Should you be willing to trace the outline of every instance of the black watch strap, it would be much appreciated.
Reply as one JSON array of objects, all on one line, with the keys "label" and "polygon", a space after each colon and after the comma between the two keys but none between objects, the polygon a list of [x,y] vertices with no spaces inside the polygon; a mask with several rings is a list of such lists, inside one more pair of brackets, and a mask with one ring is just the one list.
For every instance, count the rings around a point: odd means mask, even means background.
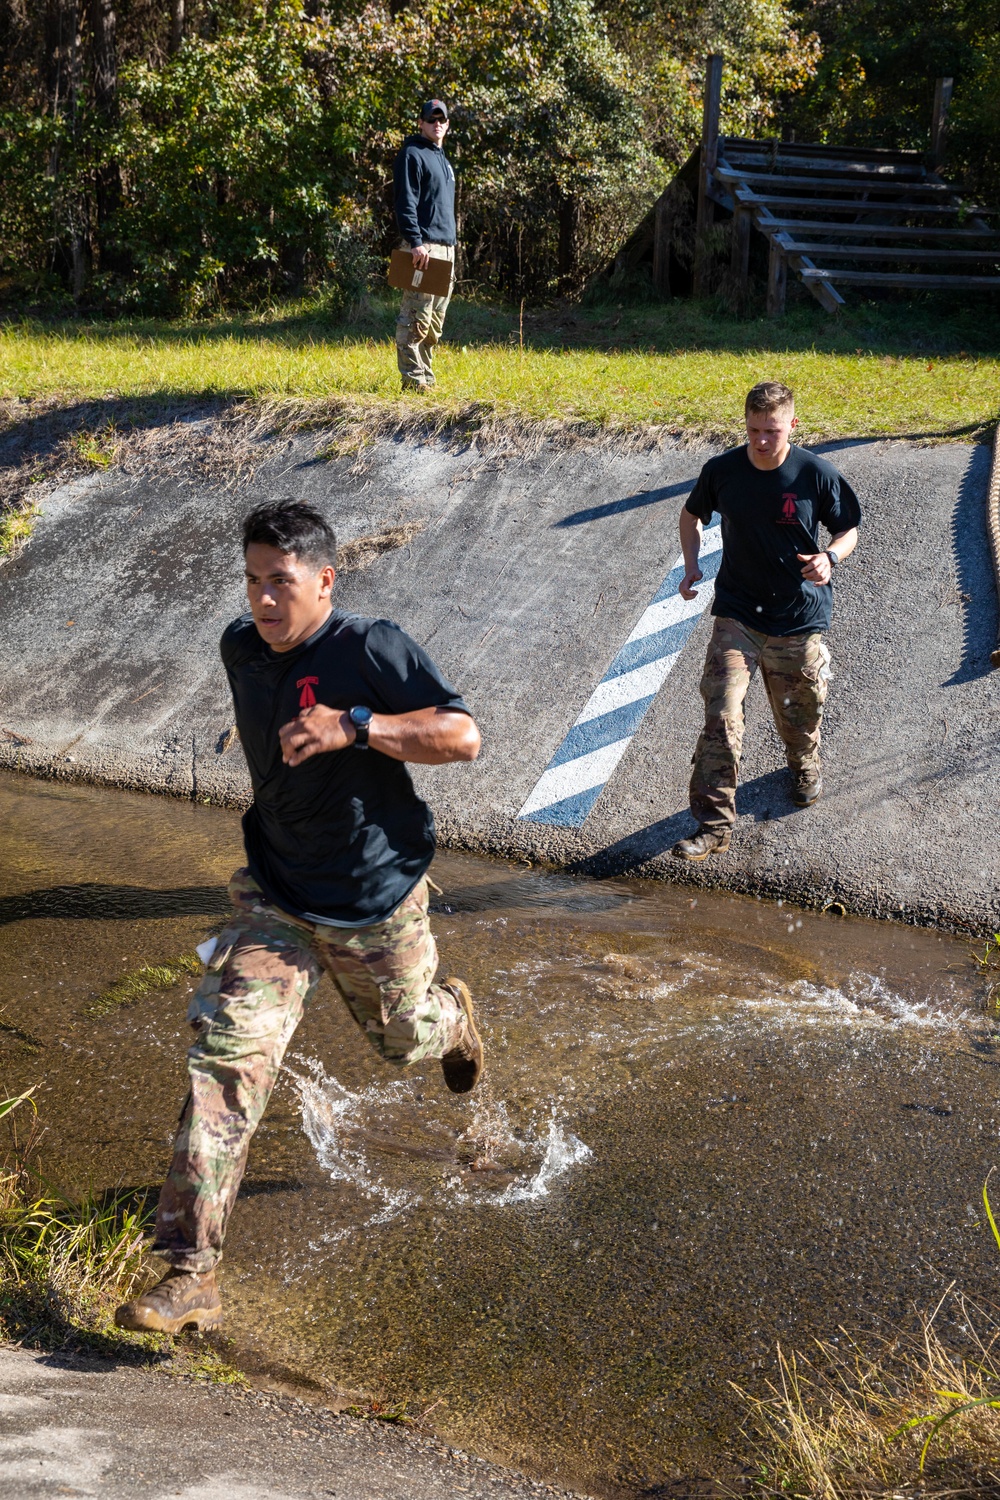
[{"label": "black watch strap", "polygon": [[355,728],[356,735],[354,743],[354,747],[361,750],[369,749],[369,742],[370,724],[372,716],[372,711],[366,707],[356,706],[349,709],[349,716]]}]

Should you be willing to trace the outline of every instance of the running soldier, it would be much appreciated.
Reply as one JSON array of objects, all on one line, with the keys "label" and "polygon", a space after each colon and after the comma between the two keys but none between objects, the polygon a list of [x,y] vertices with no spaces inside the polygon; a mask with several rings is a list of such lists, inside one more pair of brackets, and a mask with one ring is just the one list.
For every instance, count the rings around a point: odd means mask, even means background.
[{"label": "running soldier", "polygon": [[[407,137],[394,163],[394,201],[396,220],[406,248],[411,251],[414,267],[423,271],[432,258],[447,260],[454,267],[456,239],[455,196],[455,174],[442,146],[450,126],[447,106],[439,99],[426,100],[420,111],[418,133]],[[434,348],[440,340],[454,280],[454,268],[448,292],[440,297],[410,290],[404,292],[396,329],[397,361],[404,391],[427,391],[436,384],[432,364]]]},{"label": "running soldier", "polygon": [[[721,515],[723,554],[711,612],[715,617],[701,684],[706,720],[693,759],[689,804],[699,828],[673,847],[675,857],[697,862],[729,848],[744,727],[744,702],[753,674],[760,667],[777,729],[785,746],[794,805],[805,809],[821,797],[820,727],[828,684],[830,656],[823,637],[832,617],[832,572],[856,547],[861,508],[852,487],[831,463],[789,442],[797,422],[792,391],[776,381],[755,385],[745,400],[747,443],[708,461],[679,518],[685,575],[678,589],[684,599],[695,598],[702,531],[715,511]],[[820,548],[820,524],[833,534],[829,548]]]},{"label": "running soldier", "polygon": [[438,958],[428,919],[427,871],[435,848],[433,817],[414,789],[404,762],[440,764],[477,758],[480,734],[462,699],[422,649],[391,621],[360,618],[332,608],[336,540],[320,513],[305,503],[282,501],[259,506],[244,521],[243,542],[250,611],[228,626],[220,644],[255,797],[243,821],[247,863],[229,884],[234,914],[216,940],[189,1012],[196,1039],[188,1054],[190,1088],[181,1114],[172,1163],[160,1197],[153,1248],[171,1267],[160,1283],[115,1313],[119,1327],[177,1333],[186,1327],[212,1328],[222,1321],[216,1270],[252,1136],[268,1103],[282,1058],[323,971],[329,974],[359,1028],[384,1061],[402,1065],[439,1058],[448,1089],[462,1094],[476,1087],[484,1062],[469,991],[459,978],[435,983]]}]

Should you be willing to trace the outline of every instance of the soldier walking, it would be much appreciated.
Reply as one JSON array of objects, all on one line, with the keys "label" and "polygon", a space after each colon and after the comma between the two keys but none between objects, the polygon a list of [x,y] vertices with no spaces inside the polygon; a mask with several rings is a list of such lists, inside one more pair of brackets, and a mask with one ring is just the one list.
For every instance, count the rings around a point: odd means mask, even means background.
[{"label": "soldier walking", "polygon": [[251,1140],[271,1093],[286,1049],[323,972],[328,972],[354,1020],[381,1058],[398,1066],[439,1058],[447,1088],[458,1094],[475,1088],[484,1058],[468,989],[459,978],[435,982],[438,954],[429,924],[427,870],[435,849],[433,816],[413,788],[405,763],[438,764],[476,759],[481,737],[464,701],[422,649],[393,622],[349,615],[332,607],[336,539],[320,513],[305,503],[282,501],[259,506],[244,521],[243,542],[250,611],[228,626],[220,644],[255,797],[243,821],[247,863],[229,883],[234,913],[215,943],[189,1012],[196,1039],[188,1054],[189,1090],[181,1115],[170,1169],[160,1197],[153,1248],[171,1267],[160,1283],[115,1313],[119,1327],[169,1332],[218,1326],[223,1316],[215,1272]]},{"label": "soldier walking", "polygon": [[440,99],[430,99],[421,106],[418,133],[407,137],[394,163],[394,207],[399,231],[417,270],[424,270],[431,259],[445,260],[452,264],[452,279],[447,293],[441,297],[410,290],[404,292],[396,329],[397,361],[404,391],[430,389],[436,384],[432,364],[434,348],[440,339],[453,285],[456,236],[455,199],[455,174],[442,146],[450,126],[447,107]]},{"label": "soldier walking", "polygon": [[[797,421],[792,390],[772,380],[755,386],[745,400],[747,443],[707,461],[679,519],[685,575],[678,589],[684,599],[695,598],[701,574],[698,563],[703,527],[719,512],[724,550],[712,607],[714,623],[701,682],[706,721],[694,754],[689,805],[698,825],[696,833],[679,841],[671,851],[679,858],[696,862],[729,849],[744,728],[744,701],[753,675],[760,667],[777,729],[785,746],[793,804],[804,809],[821,797],[820,726],[828,687],[830,655],[823,638],[832,616],[832,572],[856,547],[861,508],[852,487],[830,462],[789,442]],[[820,524],[832,534],[829,547],[820,548]]]}]

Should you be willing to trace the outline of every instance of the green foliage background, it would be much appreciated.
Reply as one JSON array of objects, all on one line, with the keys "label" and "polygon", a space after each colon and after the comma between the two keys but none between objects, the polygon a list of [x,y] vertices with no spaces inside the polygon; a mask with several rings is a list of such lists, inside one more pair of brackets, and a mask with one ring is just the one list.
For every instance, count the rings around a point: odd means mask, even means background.
[{"label": "green foliage background", "polygon": [[313,286],[336,312],[369,285],[393,239],[391,163],[425,96],[441,95],[453,108],[448,150],[458,169],[465,285],[516,299],[576,293],[619,245],[697,141],[705,54],[718,48],[726,55],[723,129],[758,135],[793,127],[801,138],[925,146],[934,75],[956,76],[951,166],[987,197],[1000,187],[1000,0],[812,0],[798,8],[789,0],[510,0],[359,3],[347,0],[188,0],[179,48],[171,44],[172,0],[48,0],[45,6],[0,0],[0,276],[7,299],[118,313],[194,314],[224,305],[253,305]]}]

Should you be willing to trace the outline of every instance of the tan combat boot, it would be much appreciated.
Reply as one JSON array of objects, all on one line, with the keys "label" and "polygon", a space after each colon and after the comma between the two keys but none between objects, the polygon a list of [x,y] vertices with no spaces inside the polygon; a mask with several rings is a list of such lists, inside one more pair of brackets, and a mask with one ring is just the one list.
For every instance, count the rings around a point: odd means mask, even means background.
[{"label": "tan combat boot", "polygon": [[214,1270],[203,1273],[194,1273],[172,1268],[163,1279],[137,1299],[117,1308],[114,1319],[116,1326],[135,1331],[159,1331],[177,1335],[189,1326],[201,1330],[219,1327],[222,1320],[221,1301]]},{"label": "tan combat boot", "polygon": [[458,1043],[444,1055],[441,1060],[445,1082],[450,1091],[457,1093],[466,1093],[473,1090],[481,1078],[484,1064],[482,1043],[474,1022],[472,998],[468,988],[462,980],[450,976],[443,985],[458,1001],[464,1013],[462,1030]]},{"label": "tan combat boot", "polygon": [[792,783],[791,798],[795,806],[803,808],[811,805],[822,796],[823,786],[821,773],[818,767],[813,769],[789,768]]},{"label": "tan combat boot", "polygon": [[674,856],[691,862],[702,861],[711,855],[728,851],[730,844],[730,830],[700,826],[694,835],[679,841],[673,846],[671,852]]}]

